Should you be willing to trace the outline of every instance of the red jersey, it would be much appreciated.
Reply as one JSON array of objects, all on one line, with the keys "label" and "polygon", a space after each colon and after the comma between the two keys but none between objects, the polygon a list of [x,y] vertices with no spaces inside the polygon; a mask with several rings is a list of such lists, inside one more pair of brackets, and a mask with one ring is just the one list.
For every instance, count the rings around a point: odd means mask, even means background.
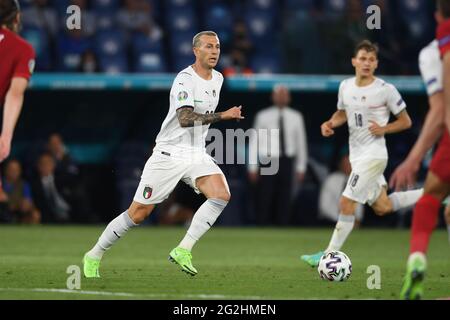
[{"label": "red jersey", "polygon": [[11,83],[12,79],[16,77],[20,77],[29,80],[34,70],[35,64],[35,52],[32,46],[19,36],[13,32],[5,28],[0,28],[0,106],[2,106]]},{"label": "red jersey", "polygon": [[[450,136],[448,130],[444,130],[444,132],[437,149],[433,157],[432,161],[430,165],[430,170],[444,182],[450,183]],[[439,43],[439,49],[442,58],[446,53],[450,52],[450,19],[447,20],[440,24],[437,29],[437,39]]]}]

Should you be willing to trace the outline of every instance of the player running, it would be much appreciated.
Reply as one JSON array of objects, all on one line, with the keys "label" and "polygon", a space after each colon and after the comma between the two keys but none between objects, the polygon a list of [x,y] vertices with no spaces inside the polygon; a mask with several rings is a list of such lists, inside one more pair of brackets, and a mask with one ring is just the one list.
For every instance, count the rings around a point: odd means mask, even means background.
[{"label": "player running", "polygon": [[[352,171],[340,201],[340,215],[331,239],[325,252],[340,250],[353,228],[355,219],[355,211],[357,203],[363,204],[368,203],[377,215],[382,216],[414,204],[423,193],[422,189],[403,192],[397,192],[387,195],[387,183],[383,175],[388,159],[388,155],[384,135],[400,132],[411,127],[411,120],[406,110],[406,105],[396,88],[392,85],[373,75],[378,65],[378,47],[366,40],[357,45],[352,62],[355,69],[356,76],[341,82],[340,86],[337,106],[338,110],[330,119],[321,125],[322,136],[329,137],[334,134],[334,129],[348,122],[349,136],[350,160],[352,167]],[[317,266],[324,252],[321,251],[315,254],[301,256],[301,259],[313,267]],[[391,111],[397,117],[395,121],[388,123]]]},{"label": "player running", "polygon": [[176,248],[169,253],[169,260],[179,265],[183,271],[193,276],[198,273],[192,264],[191,251],[196,242],[210,229],[230,200],[230,191],[226,180],[221,170],[206,152],[205,142],[210,124],[223,120],[237,120],[244,119],[241,115],[241,107],[234,107],[224,112],[214,113],[218,104],[223,80],[222,74],[214,70],[220,55],[220,44],[217,34],[211,31],[203,31],[193,37],[193,49],[196,59],[194,64],[181,71],[174,80],[170,93],[170,107],[156,140],[156,146],[146,164],[132,204],[127,210],[110,222],[94,246],[84,257],[84,275],[89,278],[100,277],[99,267],[103,254],[131,228],[137,226],[148,217],[156,205],[167,198],[180,180],[188,184],[198,193],[203,193],[208,199],[197,211],[185,236]]},{"label": "player running", "polygon": [[[407,262],[407,268],[402,289],[400,295],[401,299],[420,299],[423,295],[423,281],[427,265],[426,254],[428,247],[430,237],[436,225],[440,207],[442,202],[450,193],[450,82],[450,0],[438,0],[436,18],[438,23],[437,36],[438,45],[440,52],[440,56],[443,62],[443,81],[444,113],[440,119],[445,119],[445,124],[440,142],[431,162],[425,183],[424,190],[424,194],[420,199],[414,208],[412,224],[411,228],[412,232],[410,243],[410,255]],[[438,127],[439,119],[436,123],[430,125]]]},{"label": "player running", "polygon": [[[445,127],[445,107],[442,78],[443,72],[438,43],[439,41],[435,40],[422,49],[419,55],[419,66],[423,80],[426,86],[430,109],[427,113],[423,127],[417,141],[406,158],[395,170],[390,179],[390,187],[396,190],[411,188],[416,182],[416,176],[420,168],[420,166],[426,154],[435,144],[442,135]],[[448,231],[449,242],[450,244],[450,209],[449,198],[444,202],[446,208],[444,213]]]},{"label": "player running", "polygon": [[24,98],[24,94],[35,66],[35,52],[31,45],[24,40],[17,34],[20,29],[20,23],[21,19],[19,2],[16,0],[0,0],[0,55],[1,59],[0,66],[0,106],[3,106],[3,120],[2,129],[0,137],[0,163],[9,156],[11,148],[11,144],[16,124],[22,109]]}]

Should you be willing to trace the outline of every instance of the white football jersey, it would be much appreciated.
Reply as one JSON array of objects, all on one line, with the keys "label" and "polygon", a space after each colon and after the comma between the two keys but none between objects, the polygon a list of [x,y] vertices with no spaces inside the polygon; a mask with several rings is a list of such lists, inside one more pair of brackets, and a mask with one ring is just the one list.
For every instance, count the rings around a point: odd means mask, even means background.
[{"label": "white football jersey", "polygon": [[438,42],[439,41],[435,40],[422,49],[419,55],[419,66],[423,81],[425,83],[428,96],[431,96],[436,93],[443,90],[443,68],[439,49]]},{"label": "white football jersey", "polygon": [[388,154],[384,137],[375,137],[370,133],[369,128],[371,125],[370,121],[374,121],[381,126],[385,126],[389,121],[390,113],[397,115],[407,107],[400,94],[394,86],[376,77],[374,82],[368,86],[360,87],[356,85],[356,77],[342,81],[340,85],[337,108],[340,110],[345,110],[349,129],[349,140],[350,160],[351,162],[370,159],[388,159]]},{"label": "white football jersey", "polygon": [[195,112],[201,114],[214,113],[218,105],[220,93],[223,82],[223,77],[221,73],[213,70],[211,80],[205,80],[198,75],[190,65],[178,74],[175,79],[170,92],[170,105],[168,113],[163,123],[160,131],[156,139],[156,147],[163,148],[169,151],[175,152],[192,151],[206,151],[206,141],[209,125],[197,126],[185,128],[180,126],[176,111],[180,108],[186,106],[193,107]]}]

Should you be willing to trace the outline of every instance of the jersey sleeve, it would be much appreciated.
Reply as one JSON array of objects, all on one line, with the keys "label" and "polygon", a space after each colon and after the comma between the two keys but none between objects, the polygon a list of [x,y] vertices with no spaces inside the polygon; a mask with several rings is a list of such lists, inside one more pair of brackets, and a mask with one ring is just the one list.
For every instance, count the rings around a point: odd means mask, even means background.
[{"label": "jersey sleeve", "polygon": [[192,77],[193,76],[186,73],[180,73],[174,81],[172,89],[172,93],[174,97],[175,105],[176,110],[182,107],[190,107],[194,108],[194,85]]},{"label": "jersey sleeve", "polygon": [[406,109],[406,104],[398,91],[393,85],[387,84],[386,83],[387,89],[387,99],[386,103],[391,112],[395,115],[397,115],[405,109]]},{"label": "jersey sleeve", "polygon": [[441,91],[443,88],[443,79],[442,75],[443,71],[442,64],[438,47],[436,43],[434,43],[429,46],[425,47],[419,54],[419,66],[422,78],[426,88],[428,96],[431,96],[437,92]]},{"label": "jersey sleeve", "polygon": [[13,74],[13,78],[16,77],[24,78],[29,80],[34,71],[35,65],[35,52],[33,48],[28,44],[24,44],[20,49],[20,54],[15,66]]},{"label": "jersey sleeve", "polygon": [[339,88],[338,95],[337,109],[339,110],[343,110],[345,109],[345,105],[343,99],[344,82],[345,83],[343,80],[340,84]]},{"label": "jersey sleeve", "polygon": [[448,19],[442,23],[438,26],[436,34],[436,38],[438,41],[440,53],[442,57],[448,52],[450,51],[450,19]]}]

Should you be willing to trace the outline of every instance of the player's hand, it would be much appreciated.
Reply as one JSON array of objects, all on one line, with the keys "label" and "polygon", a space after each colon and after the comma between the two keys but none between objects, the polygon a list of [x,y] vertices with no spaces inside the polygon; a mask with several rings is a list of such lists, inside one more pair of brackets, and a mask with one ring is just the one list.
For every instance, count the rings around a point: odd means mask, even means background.
[{"label": "player's hand", "polygon": [[371,124],[369,128],[370,133],[375,136],[379,137],[384,136],[385,132],[385,128],[378,125],[376,122],[369,120],[369,124],[370,122]]},{"label": "player's hand", "polygon": [[389,184],[390,188],[394,188],[396,191],[401,190],[407,189],[411,189],[414,185],[416,181],[416,175],[420,168],[420,161],[411,161],[407,159],[398,166],[393,173],[390,178]]},{"label": "player's hand", "polygon": [[0,162],[2,162],[9,156],[10,152],[11,141],[2,136],[0,136]]},{"label": "player's hand", "polygon": [[334,133],[334,131],[332,127],[332,122],[330,121],[325,121],[321,126],[321,132],[324,137],[328,137],[333,135]]},{"label": "player's hand", "polygon": [[242,106],[238,106],[240,107],[233,107],[229,109],[221,114],[222,120],[234,120],[232,119],[238,120],[238,121],[246,118],[242,116],[241,112]]}]

